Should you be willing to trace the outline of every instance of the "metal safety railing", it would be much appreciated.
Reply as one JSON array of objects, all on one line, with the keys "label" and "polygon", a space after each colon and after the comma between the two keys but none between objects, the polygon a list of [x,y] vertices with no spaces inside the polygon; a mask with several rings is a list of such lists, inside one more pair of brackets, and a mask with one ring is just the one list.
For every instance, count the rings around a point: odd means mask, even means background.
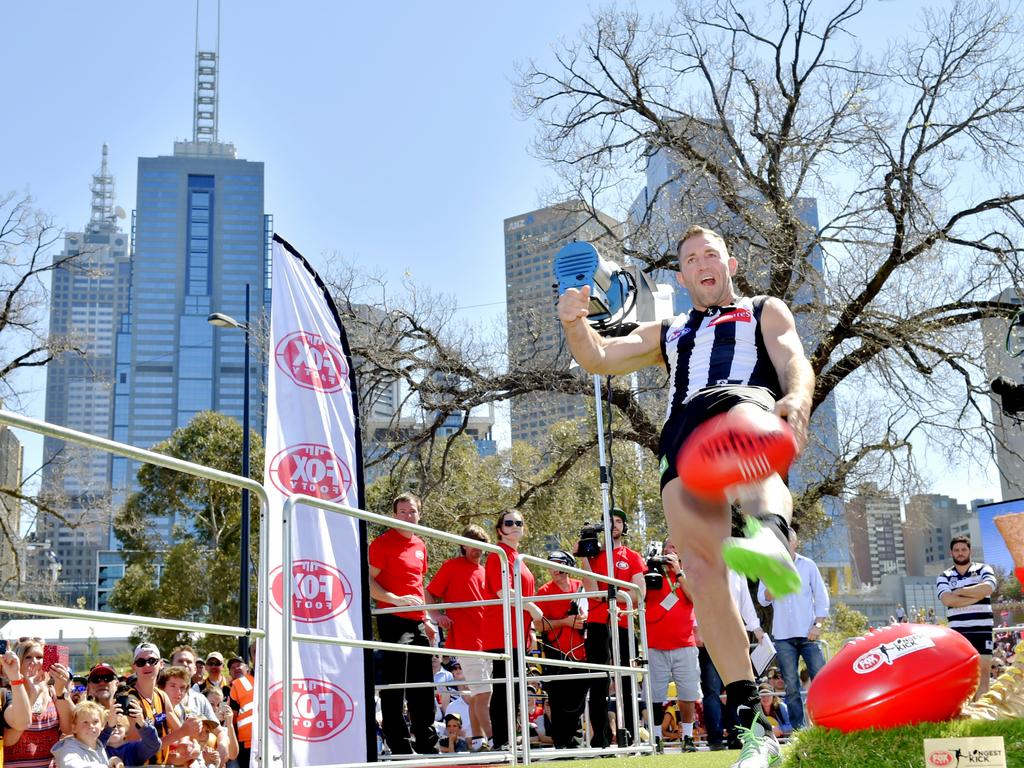
[{"label": "metal safety railing", "polygon": [[[253,480],[144,449],[88,434],[0,409],[0,423],[47,437],[58,439],[190,475],[248,490],[259,500],[260,521],[265,523],[269,504],[267,492],[261,484]],[[246,636],[256,639],[266,638],[266,633],[258,618],[256,627],[240,627],[93,611],[6,601],[0,601],[0,609],[13,613],[109,622],[186,632],[204,633],[231,636]],[[259,716],[256,729],[263,744],[267,744],[269,736],[269,686],[260,686],[258,704]],[[259,552],[258,582],[261,586],[267,583],[269,568],[268,552],[262,536]],[[259,589],[259,616],[265,622],[269,603],[269,589]],[[257,665],[259,669],[267,669],[267,643],[261,641],[257,646]]]},{"label": "metal safety railing", "polygon": [[[518,716],[524,730],[529,721],[527,686],[529,662],[587,669],[589,676],[632,674],[643,681],[648,699],[651,693],[646,668],[541,659],[527,656],[523,616],[526,603],[566,598],[562,596],[523,596],[521,569],[511,568],[514,602],[504,590],[501,598],[470,602],[428,603],[422,609],[432,611],[463,607],[502,606],[505,651],[499,654],[465,649],[413,646],[375,641],[351,640],[298,633],[291,630],[290,609],[281,622],[286,649],[294,642],[306,642],[408,653],[473,656],[506,662],[505,688],[509,751],[474,752],[471,756],[431,756],[424,759],[394,755],[391,759],[411,766],[507,763],[516,766],[520,750],[524,765],[532,762],[528,733],[522,733],[522,748],[517,751],[513,684],[518,687]],[[291,534],[295,506],[309,506],[383,526],[482,550],[499,556],[503,584],[507,584],[510,569],[506,553],[498,546],[305,495],[293,495],[285,501],[282,536],[282,570],[287,573],[292,561]],[[557,569],[617,587],[627,605],[627,616],[639,612],[643,648],[646,649],[646,629],[643,619],[643,601],[639,600],[639,610],[634,610],[630,591],[641,592],[636,584],[582,570],[554,564],[519,552],[516,562]],[[649,743],[630,748],[559,750],[557,756],[649,752],[654,750],[653,735]],[[283,766],[290,766],[290,724],[283,722],[285,751],[282,755]],[[403,688],[450,687],[451,681],[402,684]],[[374,609],[374,616],[408,612],[409,605]],[[283,653],[281,680],[291,680],[290,653]],[[369,768],[375,762],[329,764],[321,768]],[[281,599],[284,606],[291,606],[291,589],[289,585]],[[635,640],[630,632],[630,658],[637,658]],[[640,723],[635,696],[632,701],[635,724]],[[508,617],[513,603],[515,620],[513,627],[508,627]],[[617,611],[614,605],[610,607],[610,621],[616,622]],[[395,686],[377,685],[375,690],[389,690]],[[592,592],[585,595],[606,596],[606,592]],[[521,672],[514,674],[513,657]],[[512,643],[513,631],[518,642]],[[466,680],[459,684],[479,682]]]},{"label": "metal safety railing", "polygon": [[[626,604],[626,610],[620,612],[616,601],[609,604],[608,624],[612,633],[617,633],[619,613],[628,616],[631,626],[633,614],[637,616],[640,629],[642,654],[636,653],[636,638],[632,631],[627,632],[629,646],[628,657],[634,665],[622,666],[613,654],[610,664],[602,665],[591,662],[530,657],[532,661],[542,667],[547,666],[587,671],[555,676],[559,680],[596,678],[610,673],[615,681],[616,707],[620,711],[625,704],[621,682],[622,676],[633,676],[635,682],[643,684],[646,702],[651,702],[650,678],[647,666],[647,643],[644,599],[640,587],[636,584],[571,566],[527,555],[520,555],[520,559],[527,564],[543,569],[562,571],[570,575],[614,586]],[[617,745],[613,748],[581,748],[561,750],[544,756],[551,758],[564,756],[586,757],[607,754],[632,754],[653,752],[655,748],[653,729],[649,729],[649,742],[641,746],[638,736],[641,723],[638,698],[634,695],[628,704],[633,710],[634,746]],[[607,598],[607,591],[584,591],[579,593],[523,598],[523,602],[537,602],[583,597]],[[530,763],[528,739],[524,738],[524,763]],[[524,673],[521,685],[525,691],[527,677]],[[604,723],[592,724],[595,729],[604,727]],[[633,593],[638,597],[634,602]],[[547,677],[542,675],[532,679]],[[517,595],[522,591],[517,588]]]}]

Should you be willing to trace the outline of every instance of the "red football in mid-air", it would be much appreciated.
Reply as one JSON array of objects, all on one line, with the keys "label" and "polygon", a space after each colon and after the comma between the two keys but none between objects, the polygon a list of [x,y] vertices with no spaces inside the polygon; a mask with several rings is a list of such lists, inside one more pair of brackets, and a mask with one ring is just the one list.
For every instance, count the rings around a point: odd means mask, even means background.
[{"label": "red football in mid-air", "polygon": [[806,711],[814,724],[847,732],[871,728],[889,728],[924,722],[941,722],[955,717],[977,689],[980,673],[979,654],[965,637],[945,626],[902,623],[872,631],[848,644],[827,662],[812,682],[807,696]]},{"label": "red football in mid-air", "polygon": [[694,430],[684,444],[677,457],[677,471],[683,485],[695,495],[712,500],[722,500],[726,487],[755,482],[776,473],[785,474],[797,451],[796,437],[788,423],[774,414],[754,409],[738,410],[734,410],[709,419]]}]

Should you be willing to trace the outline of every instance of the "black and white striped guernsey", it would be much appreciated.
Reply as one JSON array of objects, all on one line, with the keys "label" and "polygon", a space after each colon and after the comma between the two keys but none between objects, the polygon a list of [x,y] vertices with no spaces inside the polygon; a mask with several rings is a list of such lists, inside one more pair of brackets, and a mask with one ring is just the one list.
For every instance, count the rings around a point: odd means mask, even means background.
[{"label": "black and white striped guernsey", "polygon": [[[990,632],[994,623],[990,596],[973,604],[962,607],[947,607],[947,615],[949,627],[962,632]],[[961,575],[954,566],[941,573],[936,580],[936,597],[940,598],[942,594],[961,588],[983,583],[996,587],[996,578],[992,567],[984,563],[972,562],[965,573]]]},{"label": "black and white striped guernsey", "polygon": [[729,306],[711,307],[704,311],[693,309],[688,313],[663,321],[661,331],[661,350],[669,373],[669,393],[666,419],[679,410],[685,402],[697,392],[708,387],[728,385],[745,385],[766,387],[777,400],[782,396],[779,380],[764,343],[760,323],[766,296],[739,298]]}]

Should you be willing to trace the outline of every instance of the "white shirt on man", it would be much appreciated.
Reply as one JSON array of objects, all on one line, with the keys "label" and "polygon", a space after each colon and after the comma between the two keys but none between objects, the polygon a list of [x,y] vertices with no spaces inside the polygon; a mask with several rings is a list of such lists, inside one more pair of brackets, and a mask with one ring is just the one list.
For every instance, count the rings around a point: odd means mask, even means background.
[{"label": "white shirt on man", "polygon": [[802,582],[800,591],[772,601],[767,600],[765,584],[761,582],[758,588],[758,601],[763,606],[773,605],[774,611],[772,634],[773,639],[806,638],[816,618],[829,616],[830,602],[826,586],[814,561],[798,553],[793,559]]}]

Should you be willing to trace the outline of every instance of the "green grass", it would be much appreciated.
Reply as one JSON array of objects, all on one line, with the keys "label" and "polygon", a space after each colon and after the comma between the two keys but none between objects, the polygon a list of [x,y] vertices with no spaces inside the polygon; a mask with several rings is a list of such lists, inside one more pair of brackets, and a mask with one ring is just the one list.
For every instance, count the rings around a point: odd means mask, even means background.
[{"label": "green grass", "polygon": [[[1024,768],[1024,719],[995,722],[975,721],[955,721],[885,730],[874,730],[845,734],[832,730],[813,728],[804,731],[791,743],[783,748],[783,761],[774,768],[921,768],[924,763],[923,740],[927,738],[945,738],[979,736],[1004,736],[1008,768]],[[738,756],[737,750],[686,754],[675,753],[629,758],[629,768],[728,768]],[[572,761],[573,768],[609,768],[609,761],[602,759]]]},{"label": "green grass", "polygon": [[784,768],[814,768],[818,766],[833,768],[920,768],[924,762],[923,739],[930,738],[1004,736],[1007,768],[1024,768],[1024,719],[991,722],[960,720],[941,723],[931,723],[881,731],[875,730],[863,731],[845,735],[833,730],[814,728],[803,731],[785,751]]}]

